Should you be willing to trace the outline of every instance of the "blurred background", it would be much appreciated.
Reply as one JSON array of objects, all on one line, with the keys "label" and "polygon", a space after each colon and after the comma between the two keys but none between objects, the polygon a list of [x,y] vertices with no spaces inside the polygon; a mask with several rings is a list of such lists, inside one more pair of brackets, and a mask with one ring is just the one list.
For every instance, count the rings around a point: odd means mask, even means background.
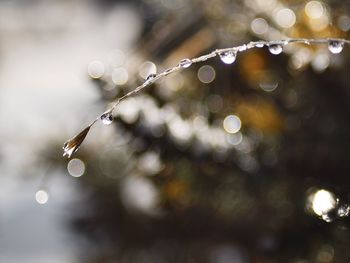
[{"label": "blurred background", "polygon": [[290,44],[284,47],[284,52],[276,57],[263,47],[239,53],[235,62],[230,66],[216,58],[192,66],[159,81],[140,94],[124,101],[117,107],[112,125],[95,124],[79,151],[70,159],[62,158],[62,144],[109,107],[113,100],[143,83],[149,74],[160,72],[187,57],[192,58],[219,48],[230,47],[254,40],[274,40],[296,37],[318,38],[327,37],[349,38],[350,22],[350,2],[337,0],[322,1],[234,0],[140,0],[128,1],[106,0],[0,0],[0,262],[122,262],[131,263],[194,262],[215,263],[283,262],[299,263],[316,262],[350,262],[350,224],[349,217],[350,182],[349,171],[350,127],[349,116],[350,106],[349,49],[346,45],[340,54],[332,54],[325,45]]}]

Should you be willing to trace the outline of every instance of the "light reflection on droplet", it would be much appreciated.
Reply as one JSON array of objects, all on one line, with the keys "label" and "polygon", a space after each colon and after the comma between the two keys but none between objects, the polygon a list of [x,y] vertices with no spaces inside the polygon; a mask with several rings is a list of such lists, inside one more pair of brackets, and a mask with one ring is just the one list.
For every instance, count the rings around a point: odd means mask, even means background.
[{"label": "light reflection on droplet", "polygon": [[269,26],[265,19],[263,18],[255,18],[251,23],[251,25],[250,26],[252,31],[256,34],[260,35],[264,34],[268,31],[269,27]]},{"label": "light reflection on droplet", "polygon": [[113,122],[114,118],[112,113],[111,112],[107,112],[103,114],[102,114],[100,118],[103,124],[105,125],[109,125]]},{"label": "light reflection on droplet", "polygon": [[83,175],[85,171],[85,166],[84,162],[79,159],[75,158],[70,160],[67,166],[67,169],[70,175],[74,177],[79,177]]},{"label": "light reflection on droplet", "polygon": [[192,61],[190,59],[186,58],[184,59],[182,59],[179,63],[179,65],[183,68],[187,68],[191,66],[192,65]]},{"label": "light reflection on droplet", "polygon": [[241,122],[240,118],[235,115],[228,115],[230,116],[226,116],[223,122],[223,128],[224,128],[226,132],[231,133],[235,133],[239,131],[241,127]]},{"label": "light reflection on droplet", "polygon": [[313,69],[317,72],[321,72],[320,73],[327,69],[330,63],[329,55],[324,53],[318,53],[320,54],[316,54],[316,55],[311,62],[311,65]]},{"label": "light reflection on droplet", "polygon": [[226,135],[224,131],[221,128],[217,127],[211,127],[210,132],[211,135],[209,140],[208,142],[217,152],[221,152],[222,153],[228,146],[226,140]]},{"label": "light reflection on droplet", "polygon": [[308,48],[300,48],[293,54],[290,60],[290,64],[289,64],[291,68],[298,70],[305,66],[306,65],[310,62],[312,58],[312,54]]},{"label": "light reflection on droplet", "polygon": [[319,18],[323,15],[324,11],[324,8],[322,4],[318,1],[311,1],[307,3],[305,7],[305,12],[307,16],[313,19],[315,19]]},{"label": "light reflection on droplet", "polygon": [[276,15],[276,21],[281,27],[288,28],[292,27],[295,23],[296,21],[296,17],[294,13],[291,9],[287,8],[283,8],[278,11]]},{"label": "light reflection on droplet", "polygon": [[309,23],[310,28],[315,31],[319,32],[327,28],[328,24],[329,26],[330,18],[326,15],[324,15],[319,18],[310,20]]},{"label": "light reflection on droplet", "polygon": [[[175,92],[179,90],[183,87],[184,83],[184,79],[183,75],[179,75],[181,74],[177,75],[170,75],[166,78],[164,80],[165,85],[166,83],[167,88],[171,90],[171,92]],[[164,90],[164,88],[161,89]]]},{"label": "light reflection on droplet", "polygon": [[112,74],[112,80],[114,84],[119,85],[123,85],[127,83],[128,79],[128,71],[124,68],[116,68],[112,71],[111,76]]},{"label": "light reflection on droplet", "polygon": [[254,141],[252,140],[247,136],[243,136],[242,141],[234,147],[238,150],[243,153],[247,154],[251,153],[254,149]]},{"label": "light reflection on droplet", "polygon": [[200,133],[204,131],[209,129],[208,126],[207,119],[205,117],[201,116],[196,116],[193,120],[192,127],[195,133]]},{"label": "light reflection on droplet", "polygon": [[238,132],[234,134],[227,134],[226,138],[228,143],[231,145],[236,146],[242,142],[243,138],[242,133],[240,132]]},{"label": "light reflection on droplet", "polygon": [[44,190],[38,190],[35,195],[35,197],[36,201],[40,204],[46,204],[49,198],[48,192]]},{"label": "light reflection on droplet", "polygon": [[271,92],[275,90],[278,86],[278,81],[275,81],[271,80],[269,81],[264,81],[259,83],[259,87],[263,90],[267,92]]},{"label": "light reflection on droplet", "polygon": [[309,201],[311,201],[311,206],[314,213],[320,216],[326,214],[330,211],[335,208],[337,204],[337,200],[334,194],[331,192],[324,189],[321,189],[309,196]]},{"label": "light reflection on droplet", "polygon": [[125,61],[125,55],[123,51],[116,49],[117,50],[112,50],[110,53],[110,63],[112,67],[119,67],[123,65]]},{"label": "light reflection on droplet", "polygon": [[94,60],[96,61],[91,61],[88,66],[88,74],[91,78],[95,79],[99,79],[100,78],[104,75],[105,71],[105,67],[103,63],[100,61]]},{"label": "light reflection on droplet", "polygon": [[330,42],[329,40],[328,47],[329,51],[334,54],[338,54],[342,51],[344,46],[344,42],[339,41],[335,41],[331,40]]},{"label": "light reflection on droplet", "polygon": [[338,18],[337,23],[338,26],[342,31],[346,32],[350,30],[350,20],[349,16],[345,15],[343,15]]},{"label": "light reflection on droplet", "polygon": [[146,80],[147,78],[150,74],[156,74],[157,70],[157,69],[156,65],[152,62],[151,61],[147,61],[142,64],[139,69],[139,73],[140,77]]},{"label": "light reflection on droplet", "polygon": [[138,103],[140,110],[142,114],[141,114],[143,118],[143,122],[147,127],[151,128],[155,128],[159,130],[160,127],[164,124],[164,120],[161,115],[161,111],[158,107],[156,102],[154,98],[150,96],[145,95],[141,97],[139,97]]},{"label": "light reflection on droplet", "polygon": [[199,68],[197,75],[199,80],[203,83],[207,84],[211,82],[215,79],[216,74],[215,70],[212,66],[208,65],[203,65],[203,66]]},{"label": "light reflection on droplet", "polygon": [[278,55],[278,54],[282,53],[283,49],[283,46],[280,44],[271,44],[270,46],[269,44],[269,49],[270,53],[274,55]]},{"label": "light reflection on droplet", "polygon": [[132,124],[130,123],[134,123],[137,119],[139,115],[140,107],[135,98],[129,98],[127,99],[122,101],[119,105],[118,109],[117,114],[120,115],[121,119],[127,123]]},{"label": "light reflection on droplet", "polygon": [[168,124],[168,127],[171,134],[177,142],[181,143],[185,143],[189,141],[191,138],[193,134],[190,123],[188,121],[184,120],[178,116],[177,116],[173,118],[172,118]]},{"label": "light reflection on droplet", "polygon": [[193,120],[192,125],[192,129],[194,133],[196,138],[200,143],[201,148],[204,149],[208,149],[209,147],[208,142],[207,144],[208,138],[211,138],[211,133],[207,120],[204,116],[196,116]]},{"label": "light reflection on droplet", "polygon": [[237,52],[231,51],[226,51],[228,52],[224,52],[219,55],[222,62],[226,64],[231,64],[236,60]]},{"label": "light reflection on droplet", "polygon": [[122,189],[121,193],[122,195],[122,199],[126,206],[129,208],[135,209],[149,214],[154,214],[156,211],[156,207],[158,200],[158,193],[156,187],[148,180],[142,177],[138,176],[127,176],[124,181],[122,185]]}]

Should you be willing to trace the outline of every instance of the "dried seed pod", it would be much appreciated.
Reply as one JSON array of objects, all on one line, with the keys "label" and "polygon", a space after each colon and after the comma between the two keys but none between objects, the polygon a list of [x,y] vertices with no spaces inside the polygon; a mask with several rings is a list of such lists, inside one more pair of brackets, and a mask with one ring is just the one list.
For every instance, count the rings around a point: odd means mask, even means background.
[{"label": "dried seed pod", "polygon": [[64,150],[63,156],[67,155],[69,159],[71,156],[71,155],[77,151],[87,135],[89,131],[91,126],[88,126],[77,135],[66,142],[64,143],[63,148],[63,152]]}]

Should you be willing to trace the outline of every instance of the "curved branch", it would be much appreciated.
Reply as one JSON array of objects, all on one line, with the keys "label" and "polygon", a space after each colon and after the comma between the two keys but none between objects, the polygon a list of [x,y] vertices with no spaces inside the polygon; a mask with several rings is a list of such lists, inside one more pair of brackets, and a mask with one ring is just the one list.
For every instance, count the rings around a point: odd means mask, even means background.
[{"label": "curved branch", "polygon": [[[157,81],[162,78],[177,71],[190,67],[192,64],[202,62],[215,57],[220,56],[224,63],[230,64],[233,63],[236,57],[237,53],[245,51],[254,48],[261,48],[265,46],[269,48],[271,53],[276,55],[281,53],[285,45],[292,43],[300,43],[308,45],[327,44],[329,49],[333,53],[339,53],[342,51],[344,44],[350,44],[350,40],[335,38],[312,39],[304,38],[292,38],[287,40],[265,41],[252,41],[246,44],[233,47],[214,50],[207,54],[191,59],[186,58],[180,61],[176,66],[169,68],[158,74],[151,74],[147,77],[146,81],[124,95],[116,99],[111,107],[106,111],[100,115],[94,120],[77,135],[65,142],[63,148],[64,152],[62,156],[67,155],[69,159],[73,153],[77,151],[79,147],[85,138],[91,126],[92,126],[99,120],[106,118],[111,119],[113,112],[123,100],[136,94]],[[231,56],[230,60],[225,61],[225,56]],[[82,134],[84,136],[78,136]]]}]

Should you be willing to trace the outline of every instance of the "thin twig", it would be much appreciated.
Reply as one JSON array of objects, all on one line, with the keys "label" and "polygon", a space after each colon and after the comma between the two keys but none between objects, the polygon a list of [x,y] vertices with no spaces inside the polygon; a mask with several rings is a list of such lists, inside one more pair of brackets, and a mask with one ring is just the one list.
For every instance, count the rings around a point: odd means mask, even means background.
[{"label": "thin twig", "polygon": [[[232,51],[233,52],[243,52],[249,49],[254,48],[261,47],[260,45],[266,46],[275,45],[280,45],[284,46],[290,43],[301,43],[309,45],[314,44],[329,44],[330,41],[335,41],[350,44],[350,40],[334,38],[320,39],[294,38],[286,40],[270,41],[252,41],[247,44],[242,45],[229,48],[217,49],[209,53],[196,58],[190,59],[192,64],[205,61],[209,59],[217,56],[223,53]],[[158,74],[150,80],[146,80],[145,82],[126,94],[116,100],[111,108],[103,113],[112,113],[121,101],[127,98],[136,94],[145,88],[149,86],[158,80],[170,74],[183,68],[180,64],[177,65],[162,72]]]},{"label": "thin twig", "polygon": [[[246,44],[228,48],[218,49],[214,50],[209,53],[195,58],[189,59],[187,58],[180,61],[176,66],[169,68],[162,72],[158,74],[151,74],[147,80],[143,83],[135,88],[124,95],[118,98],[114,101],[112,106],[106,111],[99,116],[86,127],[83,129],[82,133],[95,124],[95,123],[108,113],[110,116],[120,103],[121,101],[138,93],[155,82],[164,77],[175,72],[188,67],[193,64],[205,61],[214,57],[222,55],[226,53],[231,52],[235,55],[240,52],[243,52],[250,49],[255,48],[261,48],[265,46],[269,47],[274,45],[276,46],[278,45],[282,47],[288,44],[293,43],[302,43],[308,45],[325,44],[329,45],[333,42],[343,45],[345,43],[350,45],[350,40],[335,38],[312,39],[304,38],[291,38],[291,39],[271,41],[252,41]],[[83,137],[78,134],[71,139],[66,142],[64,148],[64,153],[70,157],[72,153],[76,151],[79,147],[86,135],[84,133],[83,139],[78,142],[75,142],[76,138]],[[74,150],[66,146],[74,145]]]}]

